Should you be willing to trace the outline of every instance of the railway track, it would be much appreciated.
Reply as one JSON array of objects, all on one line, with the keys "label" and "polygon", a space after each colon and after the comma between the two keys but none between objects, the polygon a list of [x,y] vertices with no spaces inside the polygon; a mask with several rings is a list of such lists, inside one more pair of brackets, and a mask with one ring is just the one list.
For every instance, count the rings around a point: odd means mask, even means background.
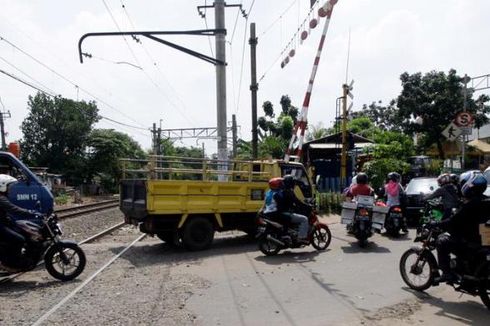
[{"label": "railway track", "polygon": [[72,207],[54,210],[59,219],[63,219],[82,215],[107,209],[118,207],[119,203],[119,199],[112,199],[114,200],[109,200],[93,203]]},{"label": "railway track", "polygon": [[[125,222],[120,222],[100,232],[81,241],[77,244],[81,245],[89,243],[106,235],[109,234],[114,231],[125,225]],[[20,272],[1,277],[0,275],[0,284],[5,283],[14,279],[28,272]],[[42,261],[40,262],[39,262],[36,268],[40,266],[45,262]]]}]

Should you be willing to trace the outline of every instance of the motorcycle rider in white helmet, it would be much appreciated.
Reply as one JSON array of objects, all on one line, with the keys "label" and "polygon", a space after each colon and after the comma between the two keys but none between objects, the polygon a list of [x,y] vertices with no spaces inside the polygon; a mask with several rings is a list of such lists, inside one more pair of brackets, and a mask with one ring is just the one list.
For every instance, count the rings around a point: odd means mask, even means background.
[{"label": "motorcycle rider in white helmet", "polygon": [[[26,240],[24,236],[17,232],[12,227],[12,219],[7,215],[11,214],[19,216],[34,216],[38,214],[36,211],[24,209],[11,203],[7,196],[9,186],[17,181],[17,179],[9,175],[4,174],[0,174],[0,241],[6,243],[7,247],[0,257],[8,266],[16,266],[15,262],[18,258],[24,245]],[[0,263],[0,268],[10,270]]]}]

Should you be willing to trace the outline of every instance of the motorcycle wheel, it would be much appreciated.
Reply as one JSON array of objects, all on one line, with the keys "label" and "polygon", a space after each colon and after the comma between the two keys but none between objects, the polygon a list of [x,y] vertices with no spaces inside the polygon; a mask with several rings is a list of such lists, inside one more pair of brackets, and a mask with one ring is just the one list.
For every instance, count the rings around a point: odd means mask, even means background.
[{"label": "motorcycle wheel", "polygon": [[367,239],[368,237],[366,232],[362,231],[357,231],[360,232],[356,235],[356,239],[357,237],[359,247],[364,248],[366,247],[368,243]]},{"label": "motorcycle wheel", "polygon": [[259,239],[258,245],[259,249],[264,255],[269,256],[273,256],[277,254],[278,254],[281,249],[280,245],[274,242],[267,239],[266,235],[265,235],[260,238]]},{"label": "motorcycle wheel", "polygon": [[485,281],[480,282],[478,289],[478,293],[483,304],[489,309],[490,309],[490,265],[488,264],[484,264],[483,268],[480,273],[480,277],[485,278]]},{"label": "motorcycle wheel", "polygon": [[68,281],[74,279],[82,273],[86,264],[86,258],[84,252],[77,244],[71,243],[61,243],[57,246],[53,246],[49,248],[45,255],[44,260],[47,271],[51,276],[62,281]]},{"label": "motorcycle wheel", "polygon": [[395,238],[400,236],[400,229],[399,227],[395,227],[390,229],[389,230],[388,232],[390,236],[395,237]]},{"label": "motorcycle wheel", "polygon": [[311,243],[314,248],[318,250],[323,250],[327,249],[331,241],[331,233],[327,225],[319,225],[313,232],[311,236]]},{"label": "motorcycle wheel", "polygon": [[404,282],[412,289],[419,291],[423,291],[429,288],[433,284],[434,278],[433,270],[437,269],[437,267],[434,260],[429,258],[427,254],[421,253],[414,249],[409,249],[401,257],[399,266],[401,275]]}]

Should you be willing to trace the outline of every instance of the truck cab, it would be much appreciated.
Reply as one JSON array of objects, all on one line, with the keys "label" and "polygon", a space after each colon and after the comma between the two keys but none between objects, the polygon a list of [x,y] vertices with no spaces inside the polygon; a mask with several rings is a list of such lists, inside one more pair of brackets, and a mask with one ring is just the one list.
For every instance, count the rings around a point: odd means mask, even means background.
[{"label": "truck cab", "polygon": [[9,187],[8,196],[9,200],[14,204],[25,209],[32,209],[44,214],[49,214],[53,212],[53,208],[54,202],[52,193],[49,190],[29,168],[25,165],[15,156],[8,152],[0,151],[0,174],[6,174],[16,178],[19,181]]}]

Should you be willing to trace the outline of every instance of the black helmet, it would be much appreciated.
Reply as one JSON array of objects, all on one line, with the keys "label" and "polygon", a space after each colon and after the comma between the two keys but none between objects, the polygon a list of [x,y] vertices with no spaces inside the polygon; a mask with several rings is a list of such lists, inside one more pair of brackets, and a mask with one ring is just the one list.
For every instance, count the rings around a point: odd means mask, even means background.
[{"label": "black helmet", "polygon": [[367,184],[368,182],[368,178],[367,174],[360,172],[362,173],[358,173],[356,177],[357,183],[358,184]]},{"label": "black helmet", "polygon": [[440,175],[439,175],[437,179],[437,181],[439,186],[442,186],[451,182],[450,175],[448,173],[444,173]]},{"label": "black helmet", "polygon": [[450,181],[450,182],[454,184],[454,185],[458,185],[459,181],[459,178],[457,174],[452,173],[449,175]]},{"label": "black helmet", "polygon": [[283,184],[286,189],[290,189],[294,188],[295,182],[295,178],[291,175],[285,175],[283,178]]},{"label": "black helmet", "polygon": [[481,172],[477,170],[472,170],[474,171],[469,171],[461,174],[460,179],[461,192],[463,196],[467,198],[476,197],[482,195],[485,191],[487,187],[487,181]]},{"label": "black helmet", "polygon": [[390,180],[395,182],[399,182],[401,178],[400,174],[396,172],[389,172],[387,176],[388,180]]}]

